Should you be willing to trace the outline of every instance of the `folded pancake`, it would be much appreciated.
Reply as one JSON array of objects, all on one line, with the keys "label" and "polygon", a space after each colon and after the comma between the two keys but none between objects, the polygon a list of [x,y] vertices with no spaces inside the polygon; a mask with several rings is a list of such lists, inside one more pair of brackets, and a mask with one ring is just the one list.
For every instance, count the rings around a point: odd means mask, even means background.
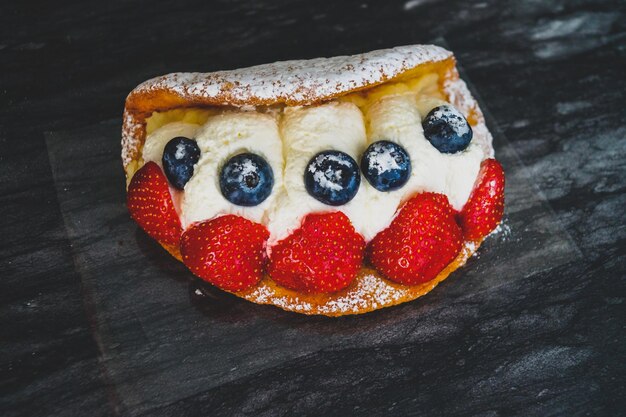
[{"label": "folded pancake", "polygon": [[[287,61],[236,70],[210,73],[173,73],[146,81],[133,90],[126,100],[122,137],[122,158],[127,180],[147,161],[159,162],[165,143],[174,136],[195,137],[204,154],[212,156],[199,161],[196,176],[187,184],[183,193],[172,191],[184,227],[196,221],[228,213],[234,213],[266,225],[271,233],[270,244],[283,237],[306,213],[325,209],[315,202],[306,203],[306,194],[294,184],[290,170],[302,172],[301,162],[310,153],[332,144],[357,159],[368,143],[388,137],[404,146],[417,162],[407,190],[435,191],[446,194],[455,210],[460,210],[467,199],[482,160],[493,156],[492,139],[477,104],[458,75],[452,53],[433,45],[413,45],[355,55],[299,61]],[[290,290],[278,285],[267,275],[258,285],[235,294],[258,304],[271,304],[290,311],[331,316],[362,313],[412,300],[428,292],[453,271],[464,264],[481,242],[466,242],[458,257],[434,279],[421,285],[406,286],[387,280],[373,269],[364,266],[352,284],[339,292],[327,294],[308,294]],[[239,148],[260,153],[269,161],[275,161],[276,193],[260,207],[228,208],[204,193],[216,185],[208,175],[200,176],[201,171],[215,171],[215,165]],[[463,159],[439,154],[428,147],[420,148],[411,142],[412,130],[431,109],[443,103],[450,103],[466,117],[473,129],[473,140]],[[407,200],[406,190],[375,194],[366,184],[353,200],[340,210],[346,213],[360,233],[368,240],[386,226],[401,202]],[[232,130],[236,125],[236,132],[262,132],[261,136],[219,140],[219,135]],[[177,247],[163,245],[177,260],[182,258]],[[377,215],[361,212],[375,206]],[[350,137],[345,142],[333,141],[334,137]],[[307,132],[316,123],[324,127]],[[432,171],[444,172],[433,180]]]}]

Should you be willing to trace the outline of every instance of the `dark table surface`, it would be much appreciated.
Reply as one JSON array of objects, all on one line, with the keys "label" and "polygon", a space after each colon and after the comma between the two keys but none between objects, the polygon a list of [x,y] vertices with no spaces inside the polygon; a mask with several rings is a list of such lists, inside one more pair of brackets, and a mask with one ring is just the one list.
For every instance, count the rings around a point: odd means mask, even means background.
[{"label": "dark table surface", "polygon": [[[606,0],[410,1],[190,1],[163,2],[133,1],[71,1],[36,4],[26,1],[0,5],[0,294],[0,416],[136,414],[132,407],[121,405],[103,367],[101,339],[96,334],[59,205],[45,132],[75,131],[120,117],[126,93],[144,79],[172,71],[212,71],[280,60],[352,53],[443,38],[458,58],[502,133],[507,137],[553,213],[553,217],[582,255],[541,277],[546,290],[519,294],[514,313],[502,311],[503,320],[488,331],[488,340],[472,326],[450,357],[429,350],[429,344],[385,342],[361,348],[356,344],[311,352],[300,360],[268,363],[265,369],[214,387],[189,399],[178,398],[174,407],[141,411],[147,414],[300,415],[615,415],[626,414],[624,316],[626,246],[626,3]],[[428,374],[412,367],[411,355],[432,355],[436,363]],[[279,325],[289,328],[291,318],[283,318]],[[355,360],[368,355],[373,361]]]}]

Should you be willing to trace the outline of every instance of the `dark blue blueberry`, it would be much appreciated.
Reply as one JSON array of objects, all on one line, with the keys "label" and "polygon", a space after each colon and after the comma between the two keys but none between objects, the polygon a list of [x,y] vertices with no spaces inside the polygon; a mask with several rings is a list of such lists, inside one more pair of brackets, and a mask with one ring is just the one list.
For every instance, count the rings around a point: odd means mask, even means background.
[{"label": "dark blue blueberry", "polygon": [[411,172],[411,162],[409,156],[404,148],[397,144],[386,140],[382,140],[373,143],[368,147],[362,156],[361,161],[361,168],[365,177],[374,188],[380,191],[392,191],[401,188],[409,179]]},{"label": "dark blue blueberry", "polygon": [[311,196],[325,204],[335,206],[345,204],[354,198],[360,185],[360,174],[358,166],[355,160],[347,154],[339,151],[330,150],[317,153],[309,162],[304,173],[304,179],[306,190]]},{"label": "dark blue blueberry", "polygon": [[198,161],[200,157],[200,149],[194,140],[184,137],[175,137],[168,142],[165,147],[163,153],[162,162],[165,174],[171,184],[176,188],[182,190],[194,173],[194,166]]},{"label": "dark blue blueberry", "polygon": [[452,154],[462,151],[467,148],[473,136],[472,128],[462,114],[456,109],[449,105],[442,105],[431,110],[422,122],[425,137],[432,145],[442,153],[447,153]]},{"label": "dark blue blueberry", "polygon": [[234,204],[242,206],[254,206],[263,202],[271,193],[273,187],[274,181],[273,173],[272,169],[266,160],[260,156],[252,153],[243,153],[234,156],[225,163],[220,173],[219,179],[221,191],[224,197],[229,201]]}]

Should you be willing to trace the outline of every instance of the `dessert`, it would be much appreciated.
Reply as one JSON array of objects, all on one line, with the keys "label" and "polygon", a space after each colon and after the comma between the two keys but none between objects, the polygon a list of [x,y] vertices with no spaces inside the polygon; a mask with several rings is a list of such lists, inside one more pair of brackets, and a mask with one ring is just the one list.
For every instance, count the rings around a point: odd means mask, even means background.
[{"label": "dessert", "polygon": [[122,157],[127,179],[127,203],[132,219],[200,279],[255,303],[270,304],[298,313],[334,316],[362,313],[410,301],[428,292],[464,263],[502,219],[504,204],[504,172],[493,156],[492,140],[482,114],[457,72],[452,53],[432,45],[413,45],[350,56],[274,63],[239,70],[210,73],[174,73],[143,82],[126,98],[122,140]]}]

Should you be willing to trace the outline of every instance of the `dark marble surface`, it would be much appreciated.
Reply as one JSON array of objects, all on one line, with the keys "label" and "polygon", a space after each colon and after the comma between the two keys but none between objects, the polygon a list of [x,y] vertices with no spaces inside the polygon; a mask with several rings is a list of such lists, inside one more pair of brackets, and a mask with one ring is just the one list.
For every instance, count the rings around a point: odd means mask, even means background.
[{"label": "dark marble surface", "polygon": [[[17,2],[0,6],[0,188],[2,241],[0,248],[0,415],[465,415],[619,415],[625,413],[624,279],[626,274],[626,75],[626,4],[615,1],[450,1],[364,2],[242,1],[158,3],[139,1],[87,3],[83,2],[45,3]],[[102,304],[134,300],[107,297],[90,286],[88,265],[100,265],[99,272],[106,275],[107,255],[115,266],[126,251],[102,252],[81,249],[100,245],[119,230],[112,224],[78,248],[66,213],[74,200],[64,195],[52,173],[78,174],[68,167],[73,158],[106,158],[108,147],[89,155],[63,153],[63,142],[99,137],[111,147],[119,137],[107,138],[119,121],[125,95],[141,80],[166,72],[232,68],[275,60],[341,54],[444,38],[459,60],[521,164],[535,196],[548,202],[528,224],[542,224],[566,245],[563,257],[544,256],[545,269],[526,259],[529,252],[510,253],[499,264],[503,282],[480,281],[480,264],[500,255],[496,242],[468,266],[467,278],[447,282],[422,301],[353,320],[310,319],[221,299],[221,307],[188,300],[186,283],[175,279],[141,283],[163,322],[130,316],[126,327],[102,313]],[[129,238],[149,260],[158,249],[140,233]],[[178,276],[182,270],[174,262],[150,263],[163,274]],[[200,352],[192,348],[208,334],[223,335]],[[169,343],[150,345],[161,328]],[[146,298],[138,298],[136,312],[145,311]],[[194,361],[206,353],[206,372]],[[177,321],[186,326],[184,331],[174,332]],[[103,254],[86,264],[85,256]],[[160,362],[166,347],[172,355]],[[84,181],[96,181],[93,170]],[[168,288],[167,300],[157,298]],[[154,370],[139,365],[156,363]],[[217,333],[206,332],[210,322]]]}]

